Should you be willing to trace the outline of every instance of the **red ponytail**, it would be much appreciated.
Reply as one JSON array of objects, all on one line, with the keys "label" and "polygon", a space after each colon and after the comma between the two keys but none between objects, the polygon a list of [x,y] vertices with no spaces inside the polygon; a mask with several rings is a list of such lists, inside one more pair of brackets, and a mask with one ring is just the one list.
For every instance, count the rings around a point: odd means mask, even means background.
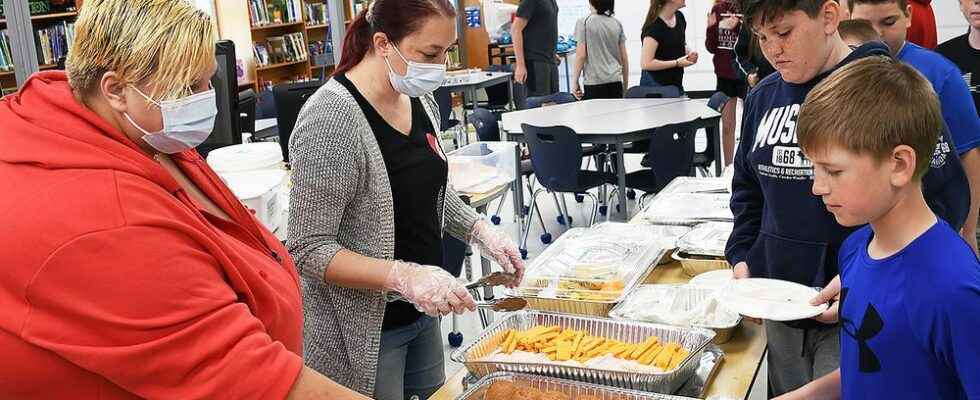
[{"label": "red ponytail", "polygon": [[[340,62],[335,70],[334,75],[346,73],[361,62],[373,46],[373,35],[378,32],[384,32],[392,43],[397,43],[422,27],[426,19],[434,16],[455,17],[456,13],[454,6],[447,0],[376,0],[357,15],[348,28],[342,47]],[[371,22],[366,18],[369,11],[371,15]]]}]

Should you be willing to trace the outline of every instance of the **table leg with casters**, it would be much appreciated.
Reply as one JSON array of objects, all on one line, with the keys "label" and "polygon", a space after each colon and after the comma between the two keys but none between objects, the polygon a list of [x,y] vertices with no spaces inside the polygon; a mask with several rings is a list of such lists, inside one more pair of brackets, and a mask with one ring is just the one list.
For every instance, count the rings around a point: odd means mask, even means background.
[{"label": "table leg with casters", "polygon": [[626,171],[624,163],[625,149],[625,143],[621,140],[616,143],[617,152],[616,161],[617,170],[619,203],[621,206],[622,212],[628,221],[629,218],[629,205],[627,201],[626,176]]},{"label": "table leg with casters", "polygon": [[[483,328],[488,327],[493,321],[494,316],[492,310],[480,309],[479,311]],[[482,277],[488,276],[492,273],[490,261],[482,253],[480,258],[481,262],[481,267]],[[492,301],[494,298],[493,287],[485,287],[482,300],[487,301]],[[487,206],[485,205],[477,208],[477,213],[485,214],[487,210]]]},{"label": "table leg with casters", "polygon": [[[521,169],[521,147],[519,142],[515,149],[515,179],[512,184],[514,210],[514,214],[520,227],[524,227],[523,195],[523,191]],[[514,138],[508,134],[506,139],[509,141],[514,141]],[[521,230],[519,234],[523,233]]]},{"label": "table leg with casters", "polygon": [[705,129],[708,136],[714,143],[713,156],[714,158],[715,176],[720,177],[722,176],[724,167],[724,150],[722,146],[721,130],[719,128],[720,119],[716,119],[712,122],[709,122]]}]

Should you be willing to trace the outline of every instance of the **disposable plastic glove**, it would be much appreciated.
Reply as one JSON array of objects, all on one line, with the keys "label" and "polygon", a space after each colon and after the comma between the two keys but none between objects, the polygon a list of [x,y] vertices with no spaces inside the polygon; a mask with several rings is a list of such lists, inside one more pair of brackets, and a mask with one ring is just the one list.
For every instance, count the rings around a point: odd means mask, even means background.
[{"label": "disposable plastic glove", "polygon": [[522,281],[525,267],[523,261],[516,244],[511,238],[501,231],[494,228],[487,222],[483,220],[479,220],[474,226],[471,233],[471,242],[477,246],[483,256],[492,258],[500,265],[505,272],[515,274],[516,279],[506,286],[512,288],[517,287]]},{"label": "disposable plastic glove", "polygon": [[385,289],[398,292],[407,301],[411,303],[421,312],[433,317],[448,315],[452,313],[461,314],[467,311],[476,311],[476,303],[464,285],[446,271],[438,267],[399,261],[395,261],[385,280]]}]

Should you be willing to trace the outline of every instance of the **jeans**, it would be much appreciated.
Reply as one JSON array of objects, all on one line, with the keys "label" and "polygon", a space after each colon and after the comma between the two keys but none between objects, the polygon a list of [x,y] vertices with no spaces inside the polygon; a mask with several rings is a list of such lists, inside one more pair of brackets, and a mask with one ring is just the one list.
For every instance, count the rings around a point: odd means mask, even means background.
[{"label": "jeans", "polygon": [[423,315],[418,321],[403,327],[382,331],[379,359],[376,377],[375,398],[379,400],[408,400],[415,396],[421,399],[427,399],[445,383],[444,359],[442,335],[439,319]]},{"label": "jeans", "polygon": [[840,328],[834,324],[811,329],[800,329],[789,327],[785,323],[765,321],[768,346],[768,371],[770,395],[777,396],[796,389],[837,369],[840,364]]}]

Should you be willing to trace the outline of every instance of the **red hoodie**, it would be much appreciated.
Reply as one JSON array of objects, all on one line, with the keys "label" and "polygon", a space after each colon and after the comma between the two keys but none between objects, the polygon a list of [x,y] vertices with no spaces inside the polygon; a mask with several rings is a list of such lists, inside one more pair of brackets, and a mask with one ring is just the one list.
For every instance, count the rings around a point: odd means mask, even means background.
[{"label": "red hoodie", "polygon": [[302,311],[297,273],[284,247],[257,222],[193,150],[174,156],[174,161],[235,223],[210,215],[194,202],[171,176],[124,135],[74,99],[63,72],[42,72],[30,78],[21,91],[0,101],[0,248],[0,399],[256,398],[273,399],[285,397],[301,370]]},{"label": "red hoodie", "polygon": [[931,0],[909,0],[908,4],[912,7],[911,26],[907,32],[907,40],[926,48],[931,49],[935,49],[938,44],[938,36],[935,16],[931,4]]}]

